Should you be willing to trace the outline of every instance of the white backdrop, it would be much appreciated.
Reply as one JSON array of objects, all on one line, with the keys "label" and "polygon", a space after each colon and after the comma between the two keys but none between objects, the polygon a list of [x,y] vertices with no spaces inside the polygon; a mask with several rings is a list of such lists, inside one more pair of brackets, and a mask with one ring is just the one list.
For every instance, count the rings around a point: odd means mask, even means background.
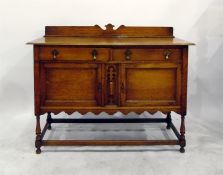
[{"label": "white backdrop", "polygon": [[[11,155],[16,152],[15,146],[21,142],[21,136],[26,136],[26,133],[31,133],[27,140],[30,147],[24,150],[24,152],[29,152],[32,147],[34,122],[33,111],[33,70],[32,47],[24,44],[35,38],[43,36],[44,32],[44,26],[49,25],[93,25],[97,24],[103,27],[108,23],[112,23],[117,27],[122,24],[134,26],[173,26],[175,36],[194,42],[197,45],[190,47],[189,60],[188,115],[187,121],[189,139],[193,141],[198,141],[196,149],[205,148],[204,153],[211,150],[207,148],[212,145],[217,153],[210,152],[210,159],[202,164],[195,168],[197,174],[204,174],[210,172],[213,174],[223,174],[223,170],[218,163],[208,166],[215,160],[223,161],[220,155],[223,156],[222,145],[223,147],[222,136],[223,132],[222,128],[223,120],[220,112],[223,112],[223,71],[222,67],[223,61],[223,0],[189,0],[185,1],[173,0],[103,0],[83,0],[79,1],[75,0],[65,0],[61,1],[49,0],[8,0],[6,1],[0,0],[0,106],[0,126],[1,130],[0,137],[0,174],[12,174],[16,172],[25,173],[25,171],[15,171],[9,168],[9,159],[4,158],[4,155]],[[160,171],[154,169],[153,173],[159,173]],[[194,169],[186,171],[186,173],[193,172]],[[192,136],[197,135],[190,139],[190,132]],[[208,142],[209,146],[205,147]],[[198,155],[203,154],[199,152]]]}]

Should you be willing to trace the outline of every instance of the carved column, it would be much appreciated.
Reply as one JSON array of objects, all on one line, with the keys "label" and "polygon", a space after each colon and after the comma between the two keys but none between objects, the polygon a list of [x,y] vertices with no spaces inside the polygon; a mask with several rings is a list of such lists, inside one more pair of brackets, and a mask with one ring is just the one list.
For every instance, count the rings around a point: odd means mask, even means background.
[{"label": "carved column", "polygon": [[107,68],[107,104],[110,105],[114,105],[116,102],[116,96],[115,98],[116,92],[116,88],[117,84],[116,86],[117,74],[116,65],[109,65]]}]

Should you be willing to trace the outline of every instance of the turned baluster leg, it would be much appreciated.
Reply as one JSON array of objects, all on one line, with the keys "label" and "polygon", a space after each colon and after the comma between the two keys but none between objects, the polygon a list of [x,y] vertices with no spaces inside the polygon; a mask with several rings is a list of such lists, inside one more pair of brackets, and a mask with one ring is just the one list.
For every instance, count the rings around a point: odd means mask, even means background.
[{"label": "turned baluster leg", "polygon": [[36,116],[36,140],[35,141],[36,153],[39,154],[41,153],[41,148],[40,150],[42,142],[41,133],[40,120],[40,116]]},{"label": "turned baluster leg", "polygon": [[185,133],[185,124],[184,119],[185,121],[185,116],[181,116],[181,120],[180,133],[179,143],[180,145],[180,152],[182,153],[186,152],[185,151],[184,147],[186,146]]},{"label": "turned baluster leg", "polygon": [[48,112],[47,117],[48,129],[51,130],[51,122],[52,124],[51,112]]},{"label": "turned baluster leg", "polygon": [[171,126],[170,125],[172,121],[171,116],[171,112],[168,112],[167,115],[166,120],[167,124],[166,128],[169,129],[170,129]]}]

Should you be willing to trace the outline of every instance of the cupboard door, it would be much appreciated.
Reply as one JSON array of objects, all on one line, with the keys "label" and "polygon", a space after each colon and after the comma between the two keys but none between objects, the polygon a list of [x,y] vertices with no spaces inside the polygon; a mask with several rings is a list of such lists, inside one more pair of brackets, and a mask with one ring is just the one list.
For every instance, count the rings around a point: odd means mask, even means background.
[{"label": "cupboard door", "polygon": [[180,100],[181,76],[180,65],[173,63],[152,63],[150,64],[123,64],[121,70],[121,84],[120,88],[121,94],[121,102],[122,106],[138,106],[171,105],[180,105]]},{"label": "cupboard door", "polygon": [[78,64],[54,63],[50,64],[49,62],[45,64],[41,64],[41,88],[42,86],[41,93],[42,91],[41,104],[43,106],[94,106],[101,105],[101,94],[102,90],[101,81],[101,64]]}]

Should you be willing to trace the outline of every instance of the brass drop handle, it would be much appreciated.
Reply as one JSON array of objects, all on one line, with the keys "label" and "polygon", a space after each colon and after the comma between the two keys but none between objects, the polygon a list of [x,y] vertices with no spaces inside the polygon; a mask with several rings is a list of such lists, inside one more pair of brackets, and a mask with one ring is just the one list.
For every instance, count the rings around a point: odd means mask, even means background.
[{"label": "brass drop handle", "polygon": [[98,53],[96,49],[93,49],[92,51],[92,55],[94,62],[97,58]]},{"label": "brass drop handle", "polygon": [[53,56],[53,60],[56,60],[57,59],[57,55],[60,53],[55,49],[53,49],[51,53]]},{"label": "brass drop handle", "polygon": [[125,59],[127,60],[131,60],[131,56],[132,54],[131,50],[127,49],[125,52]]},{"label": "brass drop handle", "polygon": [[171,54],[171,51],[169,50],[165,50],[164,53],[165,59],[168,60]]}]

